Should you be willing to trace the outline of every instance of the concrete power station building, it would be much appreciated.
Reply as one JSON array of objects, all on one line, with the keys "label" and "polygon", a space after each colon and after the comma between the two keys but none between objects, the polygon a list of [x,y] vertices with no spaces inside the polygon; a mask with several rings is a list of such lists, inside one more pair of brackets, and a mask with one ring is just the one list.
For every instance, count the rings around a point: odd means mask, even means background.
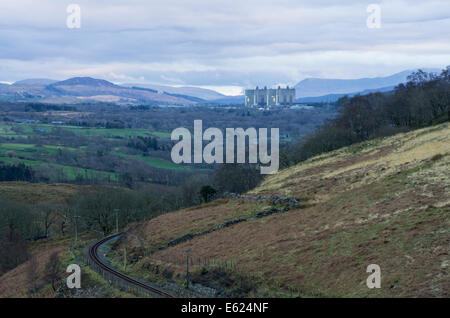
[{"label": "concrete power station building", "polygon": [[273,106],[290,106],[295,104],[295,97],[296,95],[295,88],[291,88],[290,89],[288,85],[286,88],[279,87],[275,89],[269,89],[265,86],[264,89],[259,89],[257,86],[256,89],[249,89],[245,90],[245,106],[250,107],[262,107],[269,108]]}]

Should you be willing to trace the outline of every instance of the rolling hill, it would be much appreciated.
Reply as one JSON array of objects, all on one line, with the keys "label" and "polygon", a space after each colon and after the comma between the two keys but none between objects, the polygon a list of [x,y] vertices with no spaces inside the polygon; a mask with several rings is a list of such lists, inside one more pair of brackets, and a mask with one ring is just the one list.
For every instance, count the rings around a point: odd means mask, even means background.
[{"label": "rolling hill", "polygon": [[328,94],[323,96],[298,98],[295,100],[299,103],[308,103],[323,102],[330,103],[335,102],[339,99],[345,96],[352,97],[359,94],[360,95],[364,95],[377,92],[381,92],[380,93],[392,91],[395,89],[395,86],[387,86],[389,87],[385,87],[374,89],[369,89],[362,91],[352,93],[340,94]]},{"label": "rolling hill", "polygon": [[[246,296],[355,297],[449,297],[450,181],[448,172],[450,163],[450,123],[444,124],[365,142],[317,156],[266,178],[261,185],[248,194],[258,199],[224,198],[196,207],[163,215],[141,224],[130,226],[128,238],[116,251],[120,261],[122,248],[127,245],[127,256],[133,260],[131,272],[148,280],[148,269],[156,267],[174,272],[173,276],[183,280],[185,251],[189,250],[193,259],[212,260],[216,263],[229,262],[235,265],[227,274],[232,277],[236,272],[253,286]],[[269,199],[272,195],[295,198],[301,204],[283,212],[271,214],[266,212],[280,204]],[[378,264],[381,268],[382,281],[380,289],[369,289],[366,285],[368,264]],[[209,272],[193,265],[193,277],[207,277]],[[205,278],[203,283],[212,288],[219,286]]]},{"label": "rolling hill", "polygon": [[124,84],[121,86],[130,87],[138,87],[151,89],[160,92],[165,92],[171,94],[183,95],[188,96],[199,98],[206,101],[219,100],[217,99],[225,98],[226,96],[217,92],[213,90],[196,87],[188,87],[190,86],[182,87],[177,87],[160,85],[146,84]]},{"label": "rolling hill", "polygon": [[57,80],[47,79],[26,79],[24,80],[16,81],[16,82],[11,85],[13,85],[17,86],[34,85],[49,85],[58,82]]},{"label": "rolling hill", "polygon": [[[365,91],[375,91],[384,89],[388,87],[392,87],[407,81],[407,77],[416,70],[407,70],[385,77],[350,79],[335,79],[309,78],[305,79],[295,85],[297,98],[310,98],[333,94],[354,94]],[[439,72],[439,69],[423,69],[427,72]]]},{"label": "rolling hill", "polygon": [[[357,144],[317,156],[266,178],[260,186],[241,197],[226,197],[201,205],[162,215],[145,222],[132,224],[128,227],[126,239],[119,242],[108,255],[117,268],[142,279],[160,282],[168,280],[183,284],[185,271],[185,250],[191,251],[191,281],[214,290],[238,290],[240,296],[323,297],[449,297],[450,183],[448,169],[450,162],[450,123],[439,125]],[[78,245],[74,248],[71,234],[29,243],[34,258],[39,260],[35,273],[39,290],[33,297],[61,297],[61,291],[53,292],[45,272],[52,253],[59,253],[63,267],[73,262],[81,263],[84,246],[97,239],[99,234],[89,232],[80,234]],[[79,191],[80,186],[31,184],[15,182],[5,182],[0,185],[2,195],[23,203],[23,193],[30,197],[27,204],[65,200]],[[0,276],[1,297],[27,297],[31,288],[29,274],[33,261],[31,259]],[[83,293],[69,297],[131,297],[113,287],[88,267],[83,267]],[[381,289],[366,288],[368,264],[379,264],[381,269]],[[294,198],[300,203],[287,210],[282,210],[283,203],[272,201],[272,195]],[[128,261],[125,271],[122,266],[125,247]],[[227,262],[233,266],[216,267]],[[62,270],[58,278],[65,277]],[[276,208],[279,212],[270,214]]]},{"label": "rolling hill", "polygon": [[[26,102],[26,101],[50,103],[109,102],[119,104],[139,104],[154,103],[184,105],[202,105],[209,104],[220,105],[244,103],[244,96],[227,96],[212,90],[195,87],[177,87],[147,84],[129,84],[117,85],[105,80],[86,77],[76,77],[61,81],[57,81],[49,79],[27,79],[16,82],[10,85],[6,84],[0,84],[0,100]],[[333,102],[345,95],[367,94],[373,92],[385,92],[393,89],[396,85],[406,82],[408,77],[414,70],[408,70],[384,77],[351,79],[337,79],[307,78],[295,85],[297,102],[301,103],[316,102]],[[423,69],[428,72],[437,72],[439,69]]]},{"label": "rolling hill", "polygon": [[0,86],[0,98],[12,101],[25,102],[29,101],[47,103],[69,103],[92,102],[110,102],[118,104],[136,104],[155,103],[185,105],[194,105],[198,103],[198,100],[194,100],[188,96],[174,96],[173,94],[161,93],[155,90],[135,87],[123,87],[101,79],[96,79],[88,77],[76,77],[61,81],[57,81],[42,79],[28,80],[18,81],[11,85],[4,85]]}]

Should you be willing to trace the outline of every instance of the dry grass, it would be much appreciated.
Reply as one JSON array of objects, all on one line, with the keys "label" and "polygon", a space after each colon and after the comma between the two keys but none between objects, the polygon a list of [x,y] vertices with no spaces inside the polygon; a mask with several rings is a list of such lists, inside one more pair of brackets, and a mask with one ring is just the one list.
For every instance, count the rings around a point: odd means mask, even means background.
[{"label": "dry grass", "polygon": [[[146,248],[153,249],[166,243],[170,240],[183,235],[202,231],[216,226],[222,224],[226,221],[243,217],[251,217],[261,210],[270,207],[265,203],[254,204],[253,202],[242,200],[237,201],[221,199],[195,208],[190,208],[170,213],[151,220],[142,225],[137,226],[131,225],[130,233],[140,235],[138,236],[146,242]],[[129,235],[128,248],[140,246],[135,235]]]},{"label": "dry grass", "polygon": [[[57,251],[60,263],[58,269],[58,278],[55,282],[56,289],[64,283],[63,279],[67,277],[66,269],[69,264],[77,264],[82,267],[81,292],[85,292],[83,297],[134,297],[132,295],[110,286],[108,282],[90,268],[83,266],[82,254],[85,246],[95,240],[99,239],[98,234],[93,232],[84,232],[78,238],[78,242],[77,246],[73,246],[73,237],[69,236],[60,236],[29,243],[30,252],[35,261],[29,260],[0,276],[0,298],[20,298],[24,297],[41,298],[52,298],[57,296],[51,285],[51,282],[48,276],[49,272],[48,267],[51,255]],[[29,270],[31,265],[34,269],[33,280],[30,280]],[[70,297],[70,294],[65,293],[65,297]]]},{"label": "dry grass", "polygon": [[[52,253],[57,252],[61,259],[67,258],[68,252],[65,241],[54,242],[50,240],[44,240],[47,242],[42,242],[35,244],[31,256],[35,258],[36,262],[33,264],[31,260],[25,262],[1,276],[0,277],[0,298],[11,297],[53,297],[54,295],[53,291],[46,290],[44,294],[40,293],[39,295],[31,292],[32,286],[40,288],[49,283],[46,278],[46,271],[49,260]],[[35,265],[35,280],[31,281],[28,273],[29,271],[29,267]],[[61,277],[65,273],[61,269]]]},{"label": "dry grass", "polygon": [[[414,131],[375,141],[364,142],[364,144],[376,144],[365,148],[356,154],[351,150],[361,145],[344,148],[310,159],[303,163],[285,170],[273,176],[269,177],[256,189],[251,193],[273,193],[283,195],[291,195],[301,198],[307,198],[316,203],[328,200],[330,192],[344,191],[366,185],[404,170],[419,167],[436,156],[441,155],[445,162],[440,165],[445,167],[448,163],[448,156],[450,152],[450,134],[449,123]],[[443,173],[444,178],[448,181],[448,177]]]},{"label": "dry grass", "polygon": [[87,187],[67,184],[48,184],[38,183],[16,182],[0,182],[0,197],[7,198],[13,201],[28,204],[35,204],[41,202],[46,202],[63,203],[82,189]]},{"label": "dry grass", "polygon": [[[169,259],[189,249],[198,257],[234,260],[245,273],[259,278],[270,288],[299,291],[302,296],[386,297],[414,296],[449,297],[450,211],[449,171],[450,157],[450,129],[448,123],[370,142],[342,149],[316,157],[269,177],[251,193],[295,196],[308,207],[226,228],[156,253],[153,258]],[[252,210],[253,203],[232,202],[223,200],[211,205],[164,215],[142,225],[142,233],[146,243],[153,246],[185,233],[210,226],[230,215]],[[366,267],[371,263],[380,264],[382,272],[382,288],[373,290],[366,288]]]}]

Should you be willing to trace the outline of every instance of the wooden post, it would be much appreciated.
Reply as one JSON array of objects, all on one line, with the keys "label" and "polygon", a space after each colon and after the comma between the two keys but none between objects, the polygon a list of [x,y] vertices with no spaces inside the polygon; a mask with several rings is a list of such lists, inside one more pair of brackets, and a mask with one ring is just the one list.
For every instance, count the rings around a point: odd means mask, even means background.
[{"label": "wooden post", "polygon": [[124,256],[124,260],[123,258],[124,264],[124,270],[126,270],[127,262],[126,250],[126,246],[124,246],[123,250]]},{"label": "wooden post", "polygon": [[119,229],[118,220],[119,209],[115,209],[116,215],[116,233],[119,233]]},{"label": "wooden post", "polygon": [[186,289],[189,289],[189,250],[185,250],[186,254]]}]

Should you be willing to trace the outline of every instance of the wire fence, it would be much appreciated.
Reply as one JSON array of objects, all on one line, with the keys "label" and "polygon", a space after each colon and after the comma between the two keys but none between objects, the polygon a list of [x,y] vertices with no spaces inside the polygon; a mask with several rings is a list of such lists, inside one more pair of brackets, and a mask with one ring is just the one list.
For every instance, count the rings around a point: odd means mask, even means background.
[{"label": "wire fence", "polygon": [[178,273],[182,273],[182,277],[191,288],[195,289],[195,285],[200,285],[214,289],[214,297],[243,297],[247,296],[249,292],[255,288],[255,278],[251,275],[234,259],[229,259],[225,260],[217,257],[206,257],[197,255],[191,251],[188,253],[183,253],[159,255],[152,255],[147,258],[149,262],[161,267],[161,269],[176,268]]},{"label": "wire fence", "polygon": [[[84,254],[85,261],[87,265],[101,276],[105,280],[111,285],[123,291],[136,295],[146,297],[150,296],[154,297],[159,295],[147,289],[134,284],[108,271],[101,267],[95,262],[91,258],[89,255],[89,248],[85,248],[83,255]],[[148,284],[135,278],[132,278],[142,283]]]},{"label": "wire fence", "polygon": [[232,259],[224,260],[220,258],[214,257],[209,257],[199,256],[189,252],[188,254],[184,253],[173,254],[163,255],[150,255],[148,258],[150,262],[154,262],[161,263],[168,265],[173,265],[179,267],[185,267],[188,265],[193,270],[201,268],[211,268],[223,270],[225,271],[242,272],[242,268],[238,265],[237,261]]},{"label": "wire fence", "polygon": [[[252,286],[254,279],[238,262],[236,259],[225,259],[217,257],[206,257],[189,250],[187,253],[182,251],[152,254],[145,257],[146,269],[162,275],[165,279],[174,282],[173,279],[185,281],[185,287],[190,290],[195,294],[188,294],[189,297],[227,297],[246,296]],[[145,297],[152,296],[156,296],[151,291],[136,285],[104,269],[91,259],[89,255],[89,249],[85,249],[84,254],[86,262],[92,269],[103,277],[109,284],[126,292]],[[134,277],[132,278],[144,284],[149,284]],[[129,257],[124,266],[130,265]],[[180,290],[173,290],[179,294]],[[232,289],[232,293],[228,292]]]}]

